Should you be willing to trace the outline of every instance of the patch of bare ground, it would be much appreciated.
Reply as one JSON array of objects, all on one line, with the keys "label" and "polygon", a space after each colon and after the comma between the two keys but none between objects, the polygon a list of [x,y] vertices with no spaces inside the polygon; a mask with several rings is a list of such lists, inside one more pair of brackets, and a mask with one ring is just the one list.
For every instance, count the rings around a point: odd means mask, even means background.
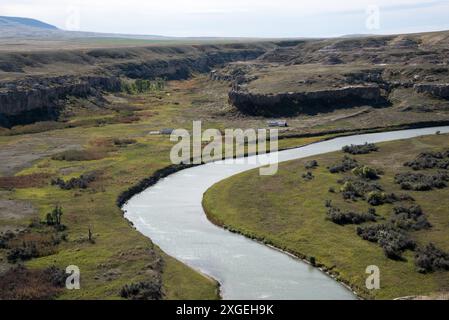
[{"label": "patch of bare ground", "polygon": [[29,167],[36,161],[42,158],[71,149],[80,149],[83,141],[81,137],[72,135],[58,136],[51,136],[44,134],[37,134],[35,135],[29,135],[25,137],[20,137],[11,138],[9,143],[2,145],[0,149],[0,174],[5,176],[14,174],[25,168]]},{"label": "patch of bare ground", "polygon": [[4,219],[19,220],[25,218],[30,218],[35,215],[37,211],[31,203],[25,201],[7,200],[0,200],[0,217],[3,221]]}]

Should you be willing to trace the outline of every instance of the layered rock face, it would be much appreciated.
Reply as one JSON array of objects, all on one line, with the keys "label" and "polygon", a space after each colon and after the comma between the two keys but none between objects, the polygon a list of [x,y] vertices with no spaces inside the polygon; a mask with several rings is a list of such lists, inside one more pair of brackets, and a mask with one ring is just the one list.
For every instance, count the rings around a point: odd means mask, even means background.
[{"label": "layered rock face", "polygon": [[370,86],[349,86],[337,89],[306,92],[297,92],[273,94],[257,94],[235,88],[229,92],[229,102],[243,113],[256,116],[272,117],[281,116],[292,116],[300,114],[314,114],[325,111],[333,110],[337,108],[367,105],[374,106],[381,106],[388,102],[382,95],[381,89],[375,85]]},{"label": "layered rock face", "polygon": [[415,90],[419,93],[426,93],[438,98],[447,99],[449,99],[449,84],[447,83],[445,84],[418,84],[414,86]]},{"label": "layered rock face", "polygon": [[4,83],[0,91],[0,125],[7,126],[30,123],[41,120],[47,120],[56,118],[59,112],[58,101],[68,96],[83,97],[98,94],[99,91],[117,91],[121,89],[120,79],[116,77],[89,76],[81,77],[66,76],[66,77],[45,78],[31,79],[10,83]]},{"label": "layered rock face", "polygon": [[[0,81],[0,125],[9,127],[14,125],[31,123],[37,121],[53,119],[57,118],[59,110],[58,100],[63,99],[68,96],[83,97],[99,94],[103,91],[121,91],[121,84],[120,77],[126,77],[134,79],[147,79],[164,78],[168,80],[185,79],[195,72],[208,72],[215,66],[234,61],[243,61],[256,58],[266,52],[271,46],[256,45],[188,46],[176,48],[164,47],[139,48],[129,49],[94,50],[87,52],[67,52],[59,55],[53,52],[45,53],[34,53],[30,55],[7,54],[0,57],[0,64],[4,66],[11,72],[22,72],[27,65],[37,68],[48,65],[50,69],[53,63],[70,63],[71,67],[75,67],[75,74],[55,77],[37,77],[23,78],[13,81]],[[78,64],[80,72],[76,70]]]}]

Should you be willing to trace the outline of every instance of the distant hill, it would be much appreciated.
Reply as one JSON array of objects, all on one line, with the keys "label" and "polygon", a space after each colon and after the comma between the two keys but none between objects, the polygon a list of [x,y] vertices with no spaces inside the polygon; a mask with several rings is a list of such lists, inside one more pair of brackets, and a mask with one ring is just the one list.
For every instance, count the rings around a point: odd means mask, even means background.
[{"label": "distant hill", "polygon": [[54,26],[35,19],[19,17],[12,17],[0,16],[0,28],[22,28],[27,27],[40,29],[51,30],[58,30],[58,28]]},{"label": "distant hill", "polygon": [[134,40],[157,41],[188,41],[192,42],[201,41],[223,41],[221,40],[231,41],[252,40],[249,38],[227,38],[205,37],[172,37],[157,35],[147,35],[125,34],[105,33],[78,31],[69,31],[57,28],[56,26],[34,19],[21,17],[14,17],[0,16],[0,39],[3,45],[6,43],[19,40],[24,41],[32,40],[33,41],[59,41],[63,40],[72,41],[85,40],[90,41],[94,41],[98,39],[108,39],[108,41],[120,41],[129,40],[130,44]]}]

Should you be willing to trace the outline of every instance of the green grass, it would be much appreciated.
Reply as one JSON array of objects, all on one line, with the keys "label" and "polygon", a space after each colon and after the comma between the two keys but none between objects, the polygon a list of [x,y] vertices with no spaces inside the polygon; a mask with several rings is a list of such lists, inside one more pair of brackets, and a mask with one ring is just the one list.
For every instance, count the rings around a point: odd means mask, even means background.
[{"label": "green grass", "polygon": [[[266,119],[236,117],[225,108],[228,86],[225,82],[209,82],[206,76],[197,76],[190,80],[169,82],[164,92],[139,95],[110,95],[111,103],[108,109],[94,110],[83,106],[81,101],[74,101],[69,113],[64,119],[67,124],[80,124],[73,127],[53,127],[41,132],[39,126],[23,126],[22,134],[11,136],[0,136],[1,154],[6,160],[0,164],[0,171],[6,169],[7,174],[25,175],[36,173],[48,173],[53,177],[60,177],[66,180],[93,171],[101,172],[100,178],[86,190],[63,191],[49,184],[39,188],[14,189],[10,191],[0,190],[0,199],[10,199],[30,202],[37,210],[41,219],[58,203],[64,208],[63,223],[67,225],[68,241],[58,246],[56,254],[26,262],[30,268],[43,268],[55,264],[62,268],[74,264],[81,268],[82,287],[80,291],[64,292],[60,299],[117,299],[119,290],[125,284],[150,279],[155,275],[150,266],[161,257],[165,262],[162,274],[163,284],[167,299],[205,299],[218,298],[217,291],[218,284],[172,258],[166,256],[147,238],[134,230],[123,217],[122,211],[114,205],[118,195],[129,187],[150,176],[156,171],[170,165],[169,155],[172,145],[168,136],[151,136],[148,132],[165,128],[191,128],[193,120],[202,119],[204,128],[262,128],[266,126]],[[104,158],[90,161],[54,161],[51,156],[66,150],[95,148],[95,142],[115,138],[128,138],[136,140],[136,144],[120,147],[105,147]],[[99,126],[92,119],[99,120],[115,117],[121,108],[132,111],[140,117],[139,121],[131,123],[107,123]],[[328,136],[322,136],[284,139],[279,141],[280,148],[289,148],[318,141]],[[26,227],[32,217],[19,220],[0,219],[0,226],[15,227]],[[293,124],[299,124],[298,128],[293,127],[288,133],[308,132],[310,128],[301,129],[303,120],[297,118]],[[91,245],[86,240],[89,226],[93,231],[96,243]],[[14,169],[8,169],[7,165],[21,161],[31,155],[37,157],[23,162]],[[327,126],[322,126],[319,130],[333,129],[339,122],[332,122]],[[117,273],[116,277],[108,280],[105,276],[111,270]],[[5,251],[0,249],[0,257],[5,257]],[[349,129],[358,127],[350,124]]]},{"label": "green grass", "polygon": [[[449,287],[449,277],[447,272],[437,272],[425,275],[418,273],[414,265],[413,252],[407,251],[404,256],[406,261],[395,261],[387,259],[378,245],[363,240],[356,235],[356,227],[352,225],[342,227],[326,220],[325,200],[332,200],[337,207],[365,212],[369,207],[365,201],[345,202],[339,193],[333,194],[328,191],[330,186],[339,191],[337,180],[343,176],[330,174],[325,168],[343,157],[341,151],[306,159],[281,164],[277,175],[269,177],[259,176],[258,171],[247,172],[230,178],[215,185],[205,194],[203,205],[210,219],[216,223],[257,239],[264,241],[306,259],[314,257],[318,263],[331,270],[340,280],[348,283],[364,298],[389,299],[403,296],[428,294],[447,291]],[[397,171],[405,171],[403,163],[425,150],[438,150],[449,147],[447,134],[380,144],[380,152],[367,155],[356,156],[359,162],[384,170],[385,174],[379,182],[387,192],[401,193],[399,186],[393,183],[394,175]],[[444,250],[449,251],[449,216],[447,211],[449,188],[430,192],[411,192],[417,203],[421,205],[433,226],[432,229],[412,233],[412,237],[422,246],[432,241]],[[376,291],[367,291],[364,284],[366,279],[365,268],[370,265],[378,265],[381,271],[381,289]],[[300,176],[307,171],[303,164],[310,159],[318,160],[320,166],[312,172],[316,178],[308,183]],[[387,218],[392,209],[392,205],[386,205],[377,208],[378,214]]]}]

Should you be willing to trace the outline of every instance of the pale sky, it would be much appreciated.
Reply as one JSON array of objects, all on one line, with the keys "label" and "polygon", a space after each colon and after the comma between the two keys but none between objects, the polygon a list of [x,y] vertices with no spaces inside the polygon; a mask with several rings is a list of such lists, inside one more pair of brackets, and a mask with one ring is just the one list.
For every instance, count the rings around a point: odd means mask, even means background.
[{"label": "pale sky", "polygon": [[39,19],[63,29],[115,33],[179,36],[256,37],[311,37],[334,36],[349,34],[373,34],[402,33],[441,30],[449,29],[449,0],[271,0],[95,0],[0,0],[0,15],[28,17]]}]

